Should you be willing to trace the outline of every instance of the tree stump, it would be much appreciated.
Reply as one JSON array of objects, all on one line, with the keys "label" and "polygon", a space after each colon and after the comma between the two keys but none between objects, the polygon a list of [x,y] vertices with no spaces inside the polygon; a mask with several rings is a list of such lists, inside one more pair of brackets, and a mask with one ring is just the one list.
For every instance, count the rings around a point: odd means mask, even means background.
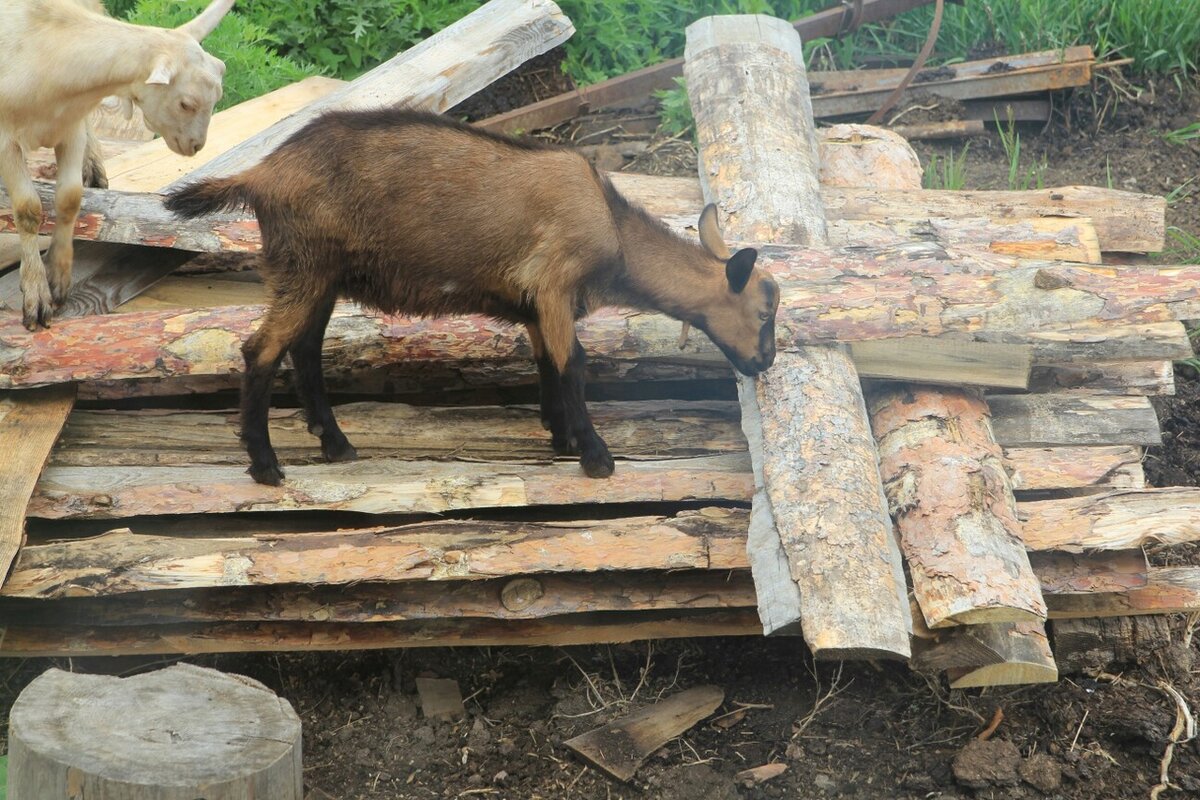
[{"label": "tree stump", "polygon": [[255,680],[182,663],[170,668],[127,678],[71,673],[52,668],[33,681],[16,700],[10,715],[8,793],[10,800],[70,799],[75,800],[298,800],[302,799],[301,723],[289,703]]}]

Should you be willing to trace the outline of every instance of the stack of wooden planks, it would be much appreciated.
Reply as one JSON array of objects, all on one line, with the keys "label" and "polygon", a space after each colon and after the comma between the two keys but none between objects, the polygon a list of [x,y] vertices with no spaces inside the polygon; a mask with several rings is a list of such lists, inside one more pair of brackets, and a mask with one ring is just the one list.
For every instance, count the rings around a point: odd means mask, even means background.
[{"label": "stack of wooden planks", "polygon": [[[11,568],[0,590],[0,656],[329,649],[462,644],[567,644],[678,636],[761,634],[760,601],[746,543],[756,482],[730,367],[699,333],[680,347],[678,324],[651,314],[606,311],[580,325],[595,391],[594,418],[619,462],[611,480],[589,481],[572,461],[554,461],[536,407],[531,349],[522,333],[479,319],[411,320],[339,306],[326,343],[326,366],[342,426],[360,454],[355,464],[325,464],[297,409],[275,409],[270,434],[289,475],[283,487],[261,487],[246,476],[234,409],[242,341],[257,323],[263,292],[253,272],[164,276],[192,250],[252,250],[258,233],[252,219],[229,217],[235,237],[171,222],[173,239],[162,238],[166,219],[147,190],[180,179],[180,165],[148,144],[124,154],[112,190],[89,192],[84,205],[96,215],[78,233],[95,241],[98,267],[80,282],[96,315],[58,320],[51,330],[28,334],[11,312],[0,317],[0,445],[16,455],[3,468],[0,555]],[[1191,352],[1180,319],[1200,317],[1197,268],[1099,265],[1100,253],[1158,251],[1164,236],[1162,198],[1083,186],[1023,192],[933,192],[821,185],[827,246],[762,245],[760,258],[781,281],[780,347],[836,346],[867,381],[866,399],[910,573],[925,523],[897,498],[921,491],[918,429],[986,428],[987,489],[1012,498],[1011,513],[1043,606],[1015,619],[947,604],[944,628],[918,596],[912,636],[913,664],[946,671],[957,685],[1051,679],[1054,673],[1039,622],[1200,609],[1200,567],[1150,567],[1142,547],[1200,539],[1200,490],[1146,488],[1141,449],[1160,440],[1148,395],[1172,392],[1171,360]],[[704,201],[699,181],[615,174],[619,189],[688,234]],[[228,164],[253,155],[262,134],[297,106],[265,99],[213,118]],[[552,4],[493,0],[491,21],[517,26],[513,8],[536,9],[535,21],[484,36],[521,44],[510,61],[542,51],[570,29]],[[443,108],[508,67],[458,85],[467,71],[440,64],[436,43],[419,52],[425,68],[454,78],[433,106]],[[834,586],[851,609],[858,586]],[[409,97],[398,83],[375,103]],[[995,576],[977,570],[971,580],[995,589]],[[332,81],[312,88],[318,94],[350,90]],[[891,412],[922,408],[912,419]]]}]

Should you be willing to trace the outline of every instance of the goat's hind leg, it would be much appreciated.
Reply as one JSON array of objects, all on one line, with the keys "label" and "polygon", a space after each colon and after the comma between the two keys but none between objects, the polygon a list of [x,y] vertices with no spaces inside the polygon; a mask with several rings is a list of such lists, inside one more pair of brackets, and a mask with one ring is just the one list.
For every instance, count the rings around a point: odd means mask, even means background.
[{"label": "goat's hind leg", "polygon": [[248,471],[257,483],[278,486],[285,477],[270,441],[268,423],[271,392],[274,378],[284,354],[293,347],[319,313],[321,302],[295,296],[277,295],[258,329],[247,339],[242,348],[245,364],[241,395],[241,438],[252,461]]},{"label": "goat's hind leg", "polygon": [[78,216],[82,197],[84,160],[89,146],[89,131],[85,124],[81,123],[55,148],[58,172],[55,197],[56,221],[47,258],[49,284],[53,301],[58,307],[64,303],[71,284],[74,227]]},{"label": "goat's hind leg", "polygon": [[332,297],[326,301],[290,349],[295,375],[296,392],[305,410],[309,432],[320,438],[323,456],[330,462],[356,461],[357,452],[340,429],[329,402],[322,370],[321,354],[324,334],[336,299]]},{"label": "goat's hind leg", "polygon": [[43,220],[41,201],[27,170],[22,149],[17,143],[0,136],[0,179],[8,191],[13,205],[22,254],[20,268],[20,285],[23,297],[22,315],[24,327],[32,331],[39,325],[48,325],[53,312],[53,302],[44,264],[38,248],[37,236]]}]

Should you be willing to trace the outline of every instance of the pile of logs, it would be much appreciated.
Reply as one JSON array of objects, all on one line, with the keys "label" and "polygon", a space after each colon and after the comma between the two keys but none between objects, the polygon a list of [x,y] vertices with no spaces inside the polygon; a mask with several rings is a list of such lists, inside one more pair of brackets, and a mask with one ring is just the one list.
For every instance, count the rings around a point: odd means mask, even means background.
[{"label": "pile of logs", "polygon": [[[0,476],[0,656],[337,649],[458,644],[568,644],[679,636],[802,634],[818,658],[901,657],[965,686],[1056,679],[1045,621],[1052,620],[1060,664],[1070,641],[1097,650],[1082,620],[1200,609],[1200,567],[1151,567],[1142,548],[1200,539],[1200,490],[1146,488],[1141,449],[1160,440],[1149,396],[1173,391],[1171,360],[1191,352],[1181,320],[1200,317],[1200,268],[1101,265],[1101,254],[1159,251],[1164,238],[1162,198],[1083,186],[1024,192],[920,192],[915,156],[895,134],[855,125],[815,131],[799,39],[790,25],[765,17],[706,18],[689,28],[685,69],[701,147],[701,180],[614,174],[619,189],[689,235],[705,199],[720,204],[728,238],[753,242],[782,287],[778,363],[759,380],[736,382],[720,354],[698,333],[681,346],[678,323],[650,314],[608,310],[580,325],[595,391],[594,419],[619,462],[611,480],[589,481],[572,461],[554,461],[535,404],[532,350],[523,333],[483,319],[410,320],[340,305],[328,332],[325,369],[359,462],[327,465],[295,408],[274,411],[270,434],[289,477],[281,487],[260,486],[246,476],[234,409],[242,343],[261,314],[262,288],[252,272],[169,275],[195,252],[255,250],[258,227],[244,215],[186,224],[167,219],[151,189],[180,180],[184,167],[150,142],[126,150],[107,190],[88,190],[83,206],[78,298],[51,330],[28,334],[12,312],[0,316],[0,443],[11,455]],[[320,108],[403,101],[443,110],[571,33],[571,25],[549,0],[497,0],[355,83],[313,82],[217,115],[198,175],[241,170]],[[11,303],[13,273],[0,275],[0,298]]]}]

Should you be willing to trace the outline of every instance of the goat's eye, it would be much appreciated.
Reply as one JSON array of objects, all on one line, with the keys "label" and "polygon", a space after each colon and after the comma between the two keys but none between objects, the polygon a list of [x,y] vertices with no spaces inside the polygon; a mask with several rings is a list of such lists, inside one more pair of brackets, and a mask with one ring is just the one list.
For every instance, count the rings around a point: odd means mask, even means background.
[{"label": "goat's eye", "polygon": [[766,322],[770,320],[771,316],[770,312],[760,312],[758,316],[761,321]]},{"label": "goat's eye", "polygon": [[186,101],[180,101],[179,106],[182,111],[186,113],[190,113],[194,110],[192,105]]}]

